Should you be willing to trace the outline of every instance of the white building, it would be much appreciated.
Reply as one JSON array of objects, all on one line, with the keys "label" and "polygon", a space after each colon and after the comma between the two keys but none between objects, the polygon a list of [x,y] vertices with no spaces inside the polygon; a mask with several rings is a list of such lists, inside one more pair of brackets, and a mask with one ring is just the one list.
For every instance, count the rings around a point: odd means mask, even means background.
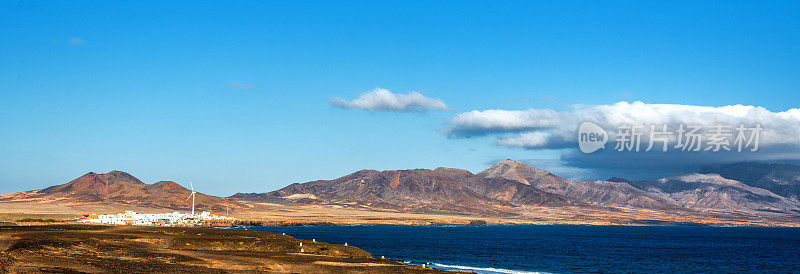
[{"label": "white building", "polygon": [[229,216],[224,216],[210,213],[205,211],[199,214],[190,214],[177,212],[152,214],[142,214],[131,211],[125,211],[124,213],[114,214],[92,215],[84,215],[78,218],[78,222],[98,223],[102,224],[123,225],[174,225],[198,223],[203,221],[224,220],[233,220],[236,218]]}]

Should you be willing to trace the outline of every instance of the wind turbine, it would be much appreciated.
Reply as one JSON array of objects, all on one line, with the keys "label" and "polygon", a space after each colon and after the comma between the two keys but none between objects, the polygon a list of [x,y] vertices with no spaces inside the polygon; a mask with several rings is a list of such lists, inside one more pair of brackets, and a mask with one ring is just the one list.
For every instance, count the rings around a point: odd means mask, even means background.
[{"label": "wind turbine", "polygon": [[193,184],[190,182],[191,189],[191,193],[189,197],[187,197],[187,201],[190,197],[192,200],[192,213],[190,214],[194,215],[195,213],[195,193],[196,193],[193,188]]}]

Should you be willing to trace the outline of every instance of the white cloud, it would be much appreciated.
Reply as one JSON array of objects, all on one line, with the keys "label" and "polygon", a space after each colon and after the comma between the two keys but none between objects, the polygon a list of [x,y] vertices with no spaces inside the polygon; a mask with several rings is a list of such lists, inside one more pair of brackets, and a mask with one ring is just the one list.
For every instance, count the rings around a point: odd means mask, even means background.
[{"label": "white cloud", "polygon": [[[444,131],[449,135],[465,137],[480,135],[516,133],[516,136],[502,138],[494,142],[499,145],[532,149],[547,148],[562,148],[576,145],[577,128],[582,121],[592,121],[606,129],[614,141],[618,125],[661,125],[666,124],[671,131],[676,130],[680,124],[708,127],[718,124],[729,125],[735,127],[741,124],[748,126],[760,124],[763,129],[759,144],[765,146],[775,146],[786,145],[800,147],[800,109],[792,109],[782,112],[772,112],[762,107],[738,105],[715,107],[672,104],[648,104],[637,101],[632,103],[622,102],[609,105],[579,106],[570,111],[560,112],[545,109],[511,110],[495,110],[473,111],[461,113],[449,121],[452,127]],[[642,140],[647,139],[646,133]]]},{"label": "white cloud", "polygon": [[449,110],[444,102],[439,99],[426,97],[417,92],[411,92],[407,94],[398,93],[394,93],[386,89],[377,88],[373,90],[362,94],[357,98],[350,101],[337,97],[330,100],[331,105],[342,108],[354,108],[373,111],[407,111],[416,112],[428,110]]},{"label": "white cloud", "polygon": [[502,138],[495,141],[494,144],[502,146],[529,148],[552,147],[559,147],[573,145],[568,142],[568,137],[564,136],[562,132],[558,134],[551,132],[533,131],[535,132],[523,132],[511,138]]},{"label": "white cloud", "polygon": [[[496,136],[495,145],[533,150],[554,149],[561,151],[560,161],[566,166],[594,172],[598,179],[608,178],[602,176],[620,176],[645,179],[651,176],[667,176],[676,172],[696,171],[701,166],[735,162],[754,161],[779,162],[800,160],[800,108],[779,112],[772,112],[762,107],[739,105],[715,107],[672,104],[649,104],[637,101],[632,103],[624,102],[606,105],[577,106],[567,111],[556,111],[544,109],[471,111],[458,114],[448,121],[451,127],[443,131],[450,137]],[[670,135],[668,152],[661,152],[661,142],[655,143],[654,151],[644,152],[649,143],[649,125],[661,126],[665,124],[674,133],[680,124],[702,126],[707,132],[709,126],[720,124],[736,127],[740,125],[751,127],[757,124],[762,128],[759,138],[759,150],[755,152],[746,151],[738,152],[734,146],[729,147],[734,151],[708,152],[689,152],[674,148],[678,133]],[[577,150],[577,129],[583,121],[593,121],[609,133],[609,141],[605,149],[591,154],[584,154]],[[618,125],[645,125],[641,141],[641,152],[619,152],[615,150]],[[733,142],[737,132],[733,130],[729,140]],[[704,137],[702,148],[706,148],[708,139]]]},{"label": "white cloud", "polygon": [[77,37],[74,37],[67,39],[66,44],[73,46],[84,45],[87,43],[82,39]]},{"label": "white cloud", "polygon": [[490,109],[492,110],[474,111],[460,113],[448,122],[453,126],[445,132],[449,135],[467,137],[477,135],[483,135],[498,132],[517,132],[527,130],[555,128],[563,118],[561,113],[546,109],[542,110],[532,109],[522,111],[514,110],[502,110]]}]

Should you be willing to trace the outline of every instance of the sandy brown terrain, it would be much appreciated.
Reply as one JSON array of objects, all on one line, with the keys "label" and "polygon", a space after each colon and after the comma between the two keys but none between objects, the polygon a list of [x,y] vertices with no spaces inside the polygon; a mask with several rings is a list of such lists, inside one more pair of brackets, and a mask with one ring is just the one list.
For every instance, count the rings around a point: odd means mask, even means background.
[{"label": "sandy brown terrain", "polygon": [[0,226],[0,272],[32,272],[93,273],[103,272],[174,273],[268,272],[291,273],[438,273],[443,271],[408,265],[391,260],[374,258],[367,252],[356,247],[301,240],[272,232],[202,228],[76,225],[61,224],[56,225],[22,226]]},{"label": "sandy brown terrain", "polygon": [[[251,206],[247,209],[233,210],[229,213],[241,221],[255,221],[265,225],[291,225],[320,223],[349,225],[356,224],[438,225],[447,224],[467,224],[476,220],[484,221],[488,224],[580,224],[603,225],[707,225],[726,226],[730,225],[741,226],[800,226],[795,220],[766,219],[755,216],[740,215],[734,218],[727,214],[721,214],[690,212],[668,212],[630,207],[565,207],[529,206],[516,208],[513,215],[496,216],[488,215],[467,215],[400,212],[382,209],[374,209],[359,207],[350,207],[342,205],[312,205],[292,203],[268,203],[246,202]],[[174,211],[170,209],[146,208],[133,206],[94,204],[74,204],[66,205],[46,203],[17,203],[1,202],[0,207],[0,221],[16,222],[22,218],[72,220],[81,214],[94,213],[117,213],[127,210],[148,213]]]},{"label": "sandy brown terrain", "polygon": [[579,224],[602,225],[701,225],[774,226],[799,226],[794,220],[780,220],[743,216],[733,218],[728,215],[717,215],[708,213],[686,212],[668,212],[630,207],[616,207],[612,208],[596,207],[563,207],[529,206],[516,208],[513,215],[496,216],[488,215],[469,215],[412,213],[362,208],[355,208],[332,205],[308,205],[298,204],[252,203],[253,209],[237,212],[236,218],[267,221],[269,225],[299,224],[308,223],[359,224],[439,225],[444,224],[467,224],[475,220],[484,221],[488,224]]}]

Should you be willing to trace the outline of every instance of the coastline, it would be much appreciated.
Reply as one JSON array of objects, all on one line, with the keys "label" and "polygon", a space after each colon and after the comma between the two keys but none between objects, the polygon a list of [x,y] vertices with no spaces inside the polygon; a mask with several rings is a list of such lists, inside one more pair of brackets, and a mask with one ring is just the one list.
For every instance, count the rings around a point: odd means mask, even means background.
[{"label": "coastline", "polygon": [[[434,271],[431,267],[444,271],[474,271],[480,273],[544,273],[548,272],[516,270],[512,267],[467,261],[455,262],[426,253],[421,249],[404,249],[410,257],[398,256],[384,249],[396,248],[390,243],[381,243],[382,247],[372,246],[348,231],[357,231],[379,237],[388,230],[403,231],[416,230],[441,232],[458,231],[474,233],[493,231],[581,231],[585,232],[598,231],[630,231],[622,227],[637,227],[636,231],[691,231],[695,233],[705,231],[744,231],[737,228],[762,228],[771,230],[746,230],[751,231],[775,231],[773,227],[757,227],[622,225],[570,224],[490,224],[483,226],[451,225],[428,225],[334,224],[297,224],[290,226],[235,227],[175,227],[108,225],[90,225],[67,223],[48,224],[44,223],[23,223],[14,226],[0,225],[0,261],[6,271],[111,271],[143,267],[151,271],[190,272],[219,270],[232,271],[265,271],[314,272],[373,271],[407,273],[427,273]],[[380,255],[386,255],[387,259],[373,257],[372,248]],[[336,234],[334,241],[325,238]],[[513,233],[501,233],[498,235],[516,235]],[[294,233],[306,233],[304,237]],[[258,263],[267,260],[269,264]],[[436,237],[446,237],[446,233]]]},{"label": "coastline", "polygon": [[[375,254],[414,264],[463,266],[479,272],[494,273],[489,269],[516,271],[569,273],[574,272],[625,272],[676,271],[694,269],[704,272],[714,268],[745,269],[755,270],[760,259],[749,257],[734,262],[726,255],[732,252],[743,252],[747,254],[770,254],[762,260],[779,269],[792,269],[797,263],[782,261],[795,251],[796,236],[800,233],[798,228],[747,227],[640,226],[534,225],[491,225],[480,227],[456,226],[433,227],[428,226],[380,225],[349,225],[345,226],[264,227],[245,228],[249,230],[262,230],[286,234],[303,239],[313,239],[336,243],[349,243]],[[649,264],[635,258],[641,258],[643,253],[672,262],[669,264]],[[777,239],[774,243],[765,246],[764,239]],[[787,251],[771,252],[775,248],[787,248]]]}]

